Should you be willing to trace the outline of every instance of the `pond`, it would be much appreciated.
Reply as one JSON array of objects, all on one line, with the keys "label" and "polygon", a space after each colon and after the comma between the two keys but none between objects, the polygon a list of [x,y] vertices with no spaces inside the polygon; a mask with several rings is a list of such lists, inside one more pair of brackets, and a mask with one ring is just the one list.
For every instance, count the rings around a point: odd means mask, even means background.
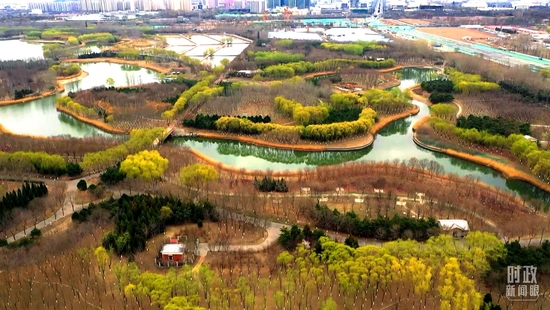
[{"label": "pond", "polygon": [[43,54],[42,45],[41,43],[30,43],[18,40],[0,40],[0,61],[21,60],[40,59],[44,58]]},{"label": "pond", "polygon": [[[58,112],[55,107],[55,101],[56,95],[20,104],[0,107],[0,124],[10,131],[14,133],[22,135],[43,136],[49,137],[54,136],[62,136],[83,137],[97,135],[108,135],[108,134],[92,126],[83,123],[65,114]],[[128,86],[149,83],[158,81],[156,72],[142,68],[130,70],[125,65],[106,63],[88,63],[84,64],[80,64],[83,70],[90,74],[82,80],[69,83],[65,85],[65,93],[88,89],[99,86],[103,86],[108,78],[112,78],[115,82],[115,86]]]}]

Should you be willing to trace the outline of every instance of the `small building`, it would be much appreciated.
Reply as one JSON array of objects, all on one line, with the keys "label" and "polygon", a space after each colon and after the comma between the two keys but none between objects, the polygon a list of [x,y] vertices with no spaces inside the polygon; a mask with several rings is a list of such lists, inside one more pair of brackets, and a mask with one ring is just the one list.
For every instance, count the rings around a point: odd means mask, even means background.
[{"label": "small building", "polygon": [[466,220],[454,219],[450,219],[448,220],[438,220],[438,222],[443,232],[451,235],[456,238],[464,238],[470,230],[468,222]]},{"label": "small building", "polygon": [[533,137],[528,135],[524,135],[524,138],[529,141],[531,142],[535,142],[535,143],[539,141],[537,139]]},{"label": "small building", "polygon": [[181,264],[184,263],[186,246],[180,243],[169,243],[163,245],[160,251],[160,257],[162,261],[169,264],[172,262]]},{"label": "small building", "polygon": [[242,77],[251,78],[256,74],[256,71],[252,70],[241,70],[236,73],[237,78],[238,77]]}]

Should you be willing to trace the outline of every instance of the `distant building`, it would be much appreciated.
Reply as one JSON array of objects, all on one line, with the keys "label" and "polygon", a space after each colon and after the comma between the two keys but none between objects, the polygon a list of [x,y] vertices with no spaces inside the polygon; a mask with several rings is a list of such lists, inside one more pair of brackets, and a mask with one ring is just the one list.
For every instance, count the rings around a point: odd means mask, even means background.
[{"label": "distant building", "polygon": [[438,220],[439,224],[441,228],[444,233],[449,234],[456,238],[464,238],[470,230],[468,222],[465,220],[455,219],[452,219],[448,220]]},{"label": "distant building", "polygon": [[266,9],[266,1],[262,0],[253,0],[248,2],[250,6],[250,13],[263,13]]},{"label": "distant building", "polygon": [[424,10],[439,11],[443,11],[444,7],[443,5],[419,5],[419,10]]}]

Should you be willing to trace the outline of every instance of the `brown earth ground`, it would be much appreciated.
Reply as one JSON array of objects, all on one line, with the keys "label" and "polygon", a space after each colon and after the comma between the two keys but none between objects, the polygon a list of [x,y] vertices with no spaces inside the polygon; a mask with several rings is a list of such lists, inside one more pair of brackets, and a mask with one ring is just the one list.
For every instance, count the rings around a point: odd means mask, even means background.
[{"label": "brown earth ground", "polygon": [[395,25],[397,26],[404,25],[404,23],[398,20],[386,19],[382,19],[384,20],[380,20],[385,24],[390,25]]},{"label": "brown earth ground", "polygon": [[22,183],[23,182],[14,182],[10,181],[0,180],[0,197],[2,197],[8,192],[13,191],[11,190],[16,190],[21,187]]},{"label": "brown earth ground", "polygon": [[443,37],[450,39],[466,42],[472,42],[470,41],[461,39],[464,37],[471,37],[472,41],[479,40],[484,40],[488,38],[497,37],[495,35],[477,30],[459,27],[440,27],[434,28],[427,27],[415,29],[417,30],[426,33]]},{"label": "brown earth ground", "polygon": [[431,23],[427,21],[418,19],[412,19],[407,18],[403,19],[399,19],[399,21],[409,24],[416,25],[430,25]]},{"label": "brown earth ground", "polygon": [[260,244],[267,236],[266,230],[247,223],[235,221],[225,222],[221,221],[217,223],[209,222],[202,223],[204,227],[200,228],[195,224],[186,224],[170,226],[166,227],[165,233],[153,237],[147,241],[146,250],[135,255],[135,261],[146,270],[156,272],[163,270],[167,271],[167,269],[159,269],[155,264],[155,259],[162,245],[169,242],[170,237],[180,236],[180,242],[184,243],[192,249],[195,247],[194,242],[198,238],[200,243],[238,245],[251,245]]}]

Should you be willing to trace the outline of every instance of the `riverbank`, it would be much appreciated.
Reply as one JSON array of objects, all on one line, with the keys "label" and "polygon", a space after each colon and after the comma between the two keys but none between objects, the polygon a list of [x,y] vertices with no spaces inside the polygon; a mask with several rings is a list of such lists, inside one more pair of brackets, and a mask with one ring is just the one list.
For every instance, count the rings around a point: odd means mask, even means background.
[{"label": "riverbank", "polygon": [[398,65],[400,66],[395,66],[391,68],[383,69],[378,69],[378,72],[383,73],[389,73],[401,70],[405,68],[404,66]]},{"label": "riverbank", "polygon": [[[550,193],[550,185],[532,175],[519,170],[508,164],[501,163],[491,159],[479,156],[465,153],[446,148],[445,149],[422,142],[418,137],[417,130],[429,120],[431,116],[426,116],[414,124],[413,125],[413,140],[418,146],[431,151],[441,153],[489,167],[501,173],[507,179],[514,179],[523,181],[531,184],[549,193]],[[416,98],[412,97],[416,100],[423,101],[421,99],[428,101],[425,97],[415,94],[412,91],[413,87],[410,92],[414,94]],[[459,109],[458,115],[462,111],[461,106],[458,104]]]},{"label": "riverbank", "polygon": [[62,107],[56,104],[56,110],[62,113],[69,115],[83,123],[93,126],[103,131],[114,134],[127,134],[130,132],[113,127],[112,126],[103,122],[99,120],[90,119],[86,117],[80,115],[64,107]]},{"label": "riverbank", "polygon": [[63,83],[67,83],[83,79],[89,75],[89,73],[82,70],[78,73],[73,75],[56,77],[57,82],[58,81],[62,81]]},{"label": "riverbank", "polygon": [[130,60],[115,58],[108,58],[104,57],[102,58],[80,59],[71,59],[63,60],[64,63],[97,63],[102,62],[119,64],[123,64],[137,66],[154,71],[160,73],[167,73],[171,72],[171,68],[166,68],[158,65],[154,63],[141,60]]},{"label": "riverbank", "polygon": [[420,83],[419,83],[412,86],[407,89],[410,96],[413,100],[416,100],[421,102],[429,106],[431,106],[433,105],[428,98],[425,97],[416,93],[415,90],[420,89],[421,85]]},{"label": "riverbank", "polygon": [[173,135],[174,137],[185,136],[190,132],[201,138],[238,141],[239,142],[264,147],[297,151],[315,152],[332,151],[353,151],[369,147],[374,141],[374,137],[378,131],[392,122],[404,118],[417,114],[420,110],[418,106],[414,105],[412,109],[401,113],[382,118],[370,129],[369,133],[343,141],[332,142],[325,145],[300,143],[292,144],[287,144],[272,142],[252,137],[233,134],[224,134],[217,132],[203,130],[199,130],[192,128],[177,128]]},{"label": "riverbank", "polygon": [[549,193],[550,193],[550,185],[532,175],[519,171],[507,164],[502,163],[486,158],[457,151],[450,149],[445,149],[427,144],[419,140],[416,131],[413,135],[413,141],[419,146],[434,152],[444,153],[444,154],[472,162],[489,167],[501,173],[507,179],[514,179],[523,181],[531,184]]},{"label": "riverbank", "polygon": [[0,106],[6,106],[24,103],[48,97],[65,91],[64,85],[68,83],[80,80],[90,75],[85,71],[81,71],[80,73],[73,75],[65,77],[56,77],[56,88],[53,90],[38,94],[38,95],[31,96],[19,99],[8,100],[0,101]]}]

